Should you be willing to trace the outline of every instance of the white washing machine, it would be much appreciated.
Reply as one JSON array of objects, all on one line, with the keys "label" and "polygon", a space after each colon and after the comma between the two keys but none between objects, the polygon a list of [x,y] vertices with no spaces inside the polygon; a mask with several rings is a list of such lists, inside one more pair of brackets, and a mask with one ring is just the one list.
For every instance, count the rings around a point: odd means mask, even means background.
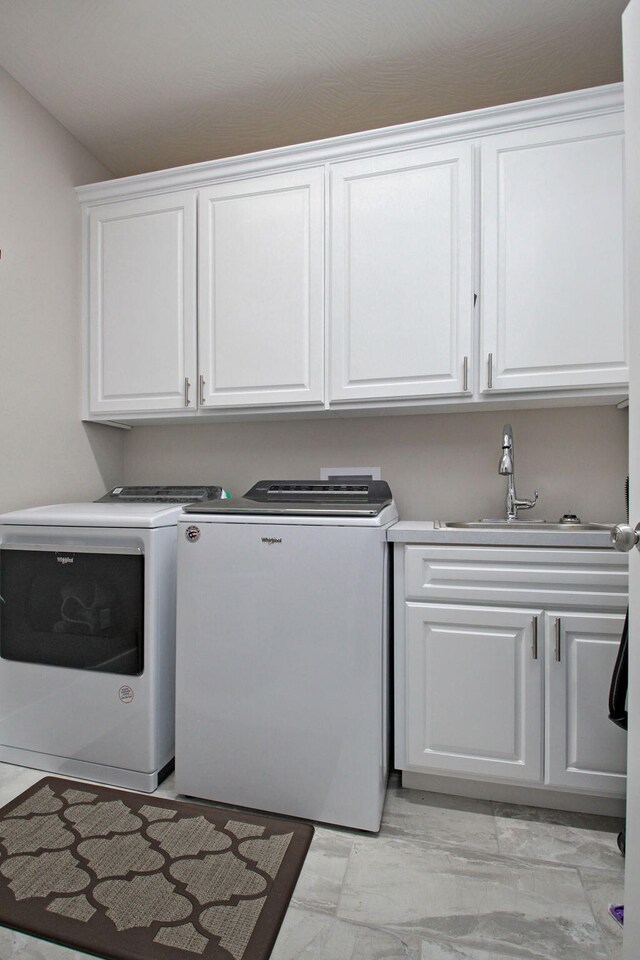
[{"label": "white washing machine", "polygon": [[223,495],[220,487],[120,487],[96,502],[63,504],[16,511],[0,517],[0,760],[150,793],[171,767],[174,754],[175,605],[177,521],[184,503]]},{"label": "white washing machine", "polygon": [[240,500],[193,504],[179,521],[176,707],[176,786],[180,793],[221,802],[372,831],[379,829],[388,773],[388,636],[389,614],[387,528],[398,519],[388,485],[381,481],[339,482],[260,481]]}]

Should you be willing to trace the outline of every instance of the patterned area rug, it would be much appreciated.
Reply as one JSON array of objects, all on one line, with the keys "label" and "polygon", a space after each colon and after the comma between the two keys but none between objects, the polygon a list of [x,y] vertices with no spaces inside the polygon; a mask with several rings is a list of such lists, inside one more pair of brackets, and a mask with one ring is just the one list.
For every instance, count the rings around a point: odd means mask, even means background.
[{"label": "patterned area rug", "polygon": [[310,825],[120,791],[48,776],[0,810],[0,924],[112,960],[265,960],[271,951],[314,832]]}]

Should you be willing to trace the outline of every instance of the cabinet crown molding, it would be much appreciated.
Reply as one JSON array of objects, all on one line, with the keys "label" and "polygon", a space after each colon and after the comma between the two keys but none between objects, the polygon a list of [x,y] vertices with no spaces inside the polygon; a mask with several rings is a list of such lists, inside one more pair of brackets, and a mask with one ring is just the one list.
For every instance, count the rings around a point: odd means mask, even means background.
[{"label": "cabinet crown molding", "polygon": [[77,187],[76,192],[82,204],[92,204],[208,185],[224,179],[245,177],[289,168],[359,157],[363,155],[453,140],[466,139],[519,127],[609,113],[623,109],[623,84],[616,83],[597,87],[398,125],[303,144],[299,144],[142,174]]}]

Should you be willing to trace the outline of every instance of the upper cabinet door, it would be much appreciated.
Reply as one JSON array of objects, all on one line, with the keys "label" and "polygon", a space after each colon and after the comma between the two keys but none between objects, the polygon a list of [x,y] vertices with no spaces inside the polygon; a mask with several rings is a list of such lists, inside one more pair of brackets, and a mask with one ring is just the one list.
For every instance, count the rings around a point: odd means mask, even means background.
[{"label": "upper cabinet door", "polygon": [[471,390],[471,347],[473,302],[473,169],[471,144],[467,142],[421,148],[331,165],[331,400],[352,401],[392,398],[413,398],[459,394]]},{"label": "upper cabinet door", "polygon": [[195,410],[196,350],[196,200],[194,193],[184,192],[115,202],[92,207],[89,212],[89,405],[91,413],[108,413]]},{"label": "upper cabinet door", "polygon": [[201,408],[322,402],[324,393],[324,170],[320,167],[234,181],[199,190],[199,401]]},{"label": "upper cabinet door", "polygon": [[623,317],[623,141],[621,116],[613,115],[538,126],[481,139],[482,184],[482,335],[483,391],[530,390],[617,385],[628,381],[625,327]]}]

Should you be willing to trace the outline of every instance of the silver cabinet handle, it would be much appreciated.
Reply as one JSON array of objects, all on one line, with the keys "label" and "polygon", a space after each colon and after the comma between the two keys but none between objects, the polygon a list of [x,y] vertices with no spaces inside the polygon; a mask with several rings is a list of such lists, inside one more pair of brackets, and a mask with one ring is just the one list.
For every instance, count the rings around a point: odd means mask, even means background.
[{"label": "silver cabinet handle", "polygon": [[190,406],[189,391],[191,385],[188,377],[184,377],[184,406]]},{"label": "silver cabinet handle", "polygon": [[637,525],[635,529],[626,524],[619,524],[614,526],[611,532],[611,540],[614,547],[617,551],[624,552],[629,552],[635,545],[640,551],[640,524]]},{"label": "silver cabinet handle", "polygon": [[468,356],[464,356],[463,365],[463,392],[468,392]]},{"label": "silver cabinet handle", "polygon": [[536,615],[532,619],[533,634],[532,641],[532,656],[534,660],[538,660],[538,619]]},{"label": "silver cabinet handle", "polygon": [[493,357],[492,353],[489,353],[487,363],[488,368],[487,379],[487,385],[490,390],[493,386]]},{"label": "silver cabinet handle", "polygon": [[199,377],[199,403],[202,407],[205,403],[204,391],[205,381],[202,373]]},{"label": "silver cabinet handle", "polygon": [[557,617],[555,621],[555,658],[556,662],[561,662],[561,618]]}]

